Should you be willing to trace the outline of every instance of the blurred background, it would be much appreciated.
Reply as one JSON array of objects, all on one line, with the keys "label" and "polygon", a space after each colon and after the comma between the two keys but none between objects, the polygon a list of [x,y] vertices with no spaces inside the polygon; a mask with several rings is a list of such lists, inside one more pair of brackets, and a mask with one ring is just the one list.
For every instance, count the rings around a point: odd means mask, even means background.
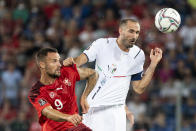
[{"label": "blurred background", "polygon": [[[120,19],[125,18],[135,18],[139,20],[141,25],[141,30],[140,37],[137,43],[144,51],[146,55],[145,69],[149,64],[149,52],[151,48],[158,47],[164,49],[164,55],[163,59],[156,70],[156,73],[151,83],[143,95],[138,95],[130,88],[127,100],[128,108],[132,111],[135,116],[135,126],[131,129],[127,120],[127,131],[196,131],[196,37],[196,0],[0,0],[0,131],[40,131],[41,129],[37,119],[37,115],[34,109],[30,104],[27,97],[29,89],[39,78],[39,72],[34,60],[34,55],[37,50],[43,47],[52,47],[57,48],[63,59],[71,56],[76,57],[95,40],[102,37],[118,37],[118,24]],[[175,9],[180,13],[182,21],[180,28],[177,32],[169,34],[160,33],[154,26],[154,16],[158,10],[166,7],[171,7]],[[86,83],[82,81],[76,85],[76,91],[78,99]],[[93,67],[91,62],[87,66]]]}]

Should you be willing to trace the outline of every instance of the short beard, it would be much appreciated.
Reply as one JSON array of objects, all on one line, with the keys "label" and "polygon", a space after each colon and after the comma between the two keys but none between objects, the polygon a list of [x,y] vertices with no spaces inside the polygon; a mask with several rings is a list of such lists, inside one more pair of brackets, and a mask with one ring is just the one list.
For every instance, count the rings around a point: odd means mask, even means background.
[{"label": "short beard", "polygon": [[52,78],[57,78],[61,75],[47,73],[49,77],[50,76]]},{"label": "short beard", "polygon": [[[132,45],[126,44],[128,45],[124,44],[125,48],[127,48],[128,49],[133,47],[133,43]],[[123,41],[122,39],[122,43],[126,43],[126,42],[125,38]]]},{"label": "short beard", "polygon": [[128,49],[133,47],[133,45],[128,45],[126,48]]}]

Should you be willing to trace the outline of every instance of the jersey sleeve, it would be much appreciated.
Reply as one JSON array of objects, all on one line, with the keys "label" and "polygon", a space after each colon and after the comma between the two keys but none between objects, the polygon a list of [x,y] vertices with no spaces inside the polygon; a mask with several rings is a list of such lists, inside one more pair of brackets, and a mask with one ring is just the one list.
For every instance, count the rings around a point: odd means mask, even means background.
[{"label": "jersey sleeve", "polygon": [[137,60],[136,59],[137,63],[136,61],[137,65],[135,68],[135,73],[133,74],[136,74],[142,72],[143,72],[143,68],[145,60],[145,55],[143,51],[142,49],[136,58]]},{"label": "jersey sleeve", "polygon": [[79,81],[80,80],[80,76],[78,72],[76,64],[74,64],[73,67],[75,73],[76,79],[76,81]]},{"label": "jersey sleeve", "polygon": [[42,117],[42,113],[41,113],[44,108],[48,106],[51,106],[51,104],[47,102],[46,98],[43,97],[43,96],[39,96],[33,101],[31,101],[32,104],[36,110],[40,119]]},{"label": "jersey sleeve", "polygon": [[66,67],[68,66],[63,66],[61,69],[61,75],[63,78],[71,74],[73,76],[75,76],[73,77],[77,80],[75,81],[79,81],[80,80],[80,76],[78,72],[76,64],[75,64],[71,66]]},{"label": "jersey sleeve", "polygon": [[132,75],[131,80],[131,81],[135,81],[143,79],[142,78],[143,72],[143,71],[136,74]]},{"label": "jersey sleeve", "polygon": [[91,62],[96,60],[97,56],[98,53],[102,46],[101,46],[104,41],[104,39],[102,38],[100,39],[98,39],[95,41],[85,50],[84,51],[83,53],[87,56],[88,60],[88,62]]}]

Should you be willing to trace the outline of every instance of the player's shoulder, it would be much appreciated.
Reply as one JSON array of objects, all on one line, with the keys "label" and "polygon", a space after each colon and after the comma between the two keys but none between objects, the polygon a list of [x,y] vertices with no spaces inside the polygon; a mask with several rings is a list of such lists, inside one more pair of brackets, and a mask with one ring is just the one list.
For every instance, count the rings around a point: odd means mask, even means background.
[{"label": "player's shoulder", "polygon": [[70,66],[63,66],[61,67],[61,71],[65,71],[68,72],[77,70],[77,68],[76,64],[74,64]]},{"label": "player's shoulder", "polygon": [[76,65],[75,63],[74,65],[68,66],[63,66],[61,69],[61,73],[60,78],[61,80],[67,78],[74,81],[79,81],[80,78],[77,66]]},{"label": "player's shoulder", "polygon": [[61,77],[69,76],[74,75],[75,75],[76,71],[77,73],[77,67],[75,63],[74,65],[68,66],[62,66],[61,69]]},{"label": "player's shoulder", "polygon": [[34,101],[40,94],[41,87],[45,86],[39,81],[37,81],[32,87],[30,90],[29,95],[28,96],[31,101]]},{"label": "player's shoulder", "polygon": [[137,45],[133,45],[133,48],[132,46],[134,53],[134,59],[144,59],[145,57],[144,51],[138,46]]},{"label": "player's shoulder", "polygon": [[100,38],[94,41],[97,43],[104,44],[110,44],[116,42],[116,39],[118,38]]}]

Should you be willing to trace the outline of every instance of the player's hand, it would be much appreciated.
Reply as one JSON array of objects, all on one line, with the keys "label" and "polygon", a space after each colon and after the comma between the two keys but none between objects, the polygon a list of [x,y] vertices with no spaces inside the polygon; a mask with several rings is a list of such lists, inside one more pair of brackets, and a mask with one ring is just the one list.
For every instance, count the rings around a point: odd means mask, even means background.
[{"label": "player's hand", "polygon": [[154,48],[156,49],[151,49],[150,55],[151,63],[156,65],[157,64],[158,64],[162,57],[162,50],[159,48]]},{"label": "player's hand", "polygon": [[73,114],[75,115],[71,115],[67,117],[67,121],[70,122],[75,126],[76,126],[80,123],[82,122],[82,116],[81,116],[77,114]]},{"label": "player's hand", "polygon": [[126,115],[128,119],[130,122],[130,126],[133,127],[134,123],[134,116],[131,112],[127,112]]},{"label": "player's hand", "polygon": [[65,66],[69,66],[75,64],[74,59],[71,57],[68,58],[64,60],[63,61],[63,65]]},{"label": "player's hand", "polygon": [[130,111],[129,110],[127,106],[125,104],[125,109],[126,115],[127,117],[130,122],[130,126],[132,127],[134,123],[134,116],[132,112]]},{"label": "player's hand", "polygon": [[82,96],[80,102],[82,109],[82,113],[84,114],[88,112],[89,108],[89,103],[88,105],[87,98],[84,96]]}]

